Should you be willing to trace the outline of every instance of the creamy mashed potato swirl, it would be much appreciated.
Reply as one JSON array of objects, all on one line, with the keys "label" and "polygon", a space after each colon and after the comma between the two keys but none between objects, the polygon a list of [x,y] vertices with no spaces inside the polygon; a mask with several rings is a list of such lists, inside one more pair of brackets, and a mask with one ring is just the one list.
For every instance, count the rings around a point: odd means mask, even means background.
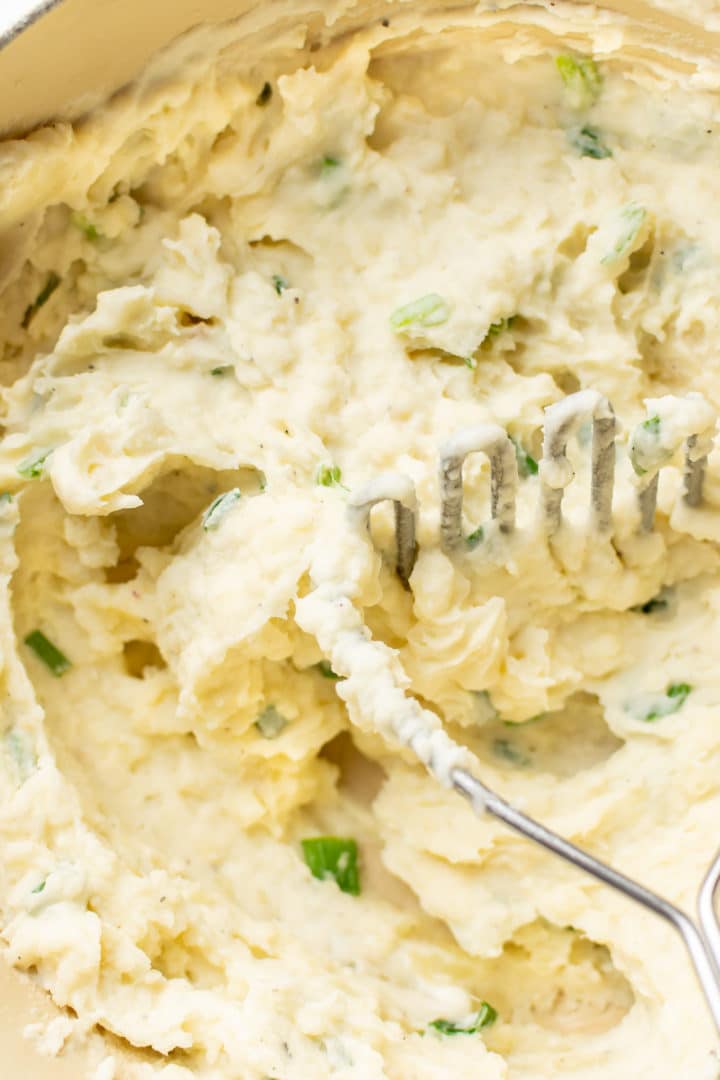
[{"label": "creamy mashed potato swirl", "polygon": [[[399,738],[403,708],[449,739],[489,784],[565,835],[687,907],[719,838],[720,747],[717,627],[720,614],[720,459],[711,452],[704,508],[679,507],[681,469],[670,397],[696,392],[718,409],[720,85],[712,65],[668,67],[641,51],[622,18],[570,5],[426,10],[398,3],[357,31],[333,35],[334,7],[319,35],[289,17],[274,36],[271,17],[184,43],[181,75],[168,62],[77,126],[55,125],[0,147],[3,435],[0,453],[1,680],[0,803],[2,936],[8,958],[52,995],[78,1035],[94,1027],[111,1035],[98,1079],[375,1080],[717,1077],[716,1040],[687,960],[668,928],[473,811],[431,778]],[[550,546],[537,521],[542,410],[581,386],[607,394],[622,422],[613,538],[600,540],[588,531],[588,439],[580,430],[563,531]],[[466,462],[467,551],[451,559],[439,549],[438,446],[462,426],[504,424],[519,448],[519,532],[509,541],[486,527],[488,463],[477,454]],[[418,559],[407,590],[392,572],[390,510],[375,513],[372,540],[348,516],[348,494],[387,469],[409,474],[419,494]],[[652,422],[633,452],[662,471],[656,532],[640,537],[628,432],[649,415]],[[713,417],[696,398],[687,415]]]}]

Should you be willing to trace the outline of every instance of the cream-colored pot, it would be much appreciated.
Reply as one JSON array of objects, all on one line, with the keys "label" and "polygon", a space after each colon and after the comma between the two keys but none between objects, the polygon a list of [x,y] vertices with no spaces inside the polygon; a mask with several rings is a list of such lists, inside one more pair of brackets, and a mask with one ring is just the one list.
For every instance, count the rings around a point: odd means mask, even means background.
[{"label": "cream-colored pot", "polygon": [[[686,74],[697,67],[700,83],[720,60],[720,6],[713,0],[655,6],[636,0],[608,0],[597,9],[578,3],[512,4],[476,5],[460,0],[434,0],[415,3],[404,0],[335,0],[313,4],[308,0],[164,0],[115,0],[59,0],[40,4],[16,25],[7,12],[0,16],[0,47],[0,131],[6,139],[18,138],[44,124],[58,120],[80,123],[86,115],[141,74],[154,55],[202,22],[216,24],[236,19],[237,54],[244,68],[262,73],[262,58],[276,37],[293,29],[310,65],[313,54],[334,40],[387,17],[409,19],[415,11],[419,22],[453,9],[454,14],[486,6],[507,11],[507,18],[497,16],[489,33],[506,47],[517,32],[517,11],[535,12],[546,6],[574,27],[565,44],[578,52],[592,51],[595,33],[602,22],[608,56],[617,45],[613,34],[621,34],[624,57],[636,57],[649,68],[676,70]],[[33,1042],[21,1035],[28,1024],[44,1024],[57,1013],[44,993],[5,964],[0,964],[0,1075],[3,1080],[78,1080],[85,1075],[86,1051],[72,1045],[59,1057],[38,1054]],[[113,1041],[112,1052],[122,1061],[123,1049],[119,1040]],[[687,962],[678,949],[677,964]],[[540,38],[548,31],[535,27]],[[92,1059],[98,1061],[97,1044]]]}]

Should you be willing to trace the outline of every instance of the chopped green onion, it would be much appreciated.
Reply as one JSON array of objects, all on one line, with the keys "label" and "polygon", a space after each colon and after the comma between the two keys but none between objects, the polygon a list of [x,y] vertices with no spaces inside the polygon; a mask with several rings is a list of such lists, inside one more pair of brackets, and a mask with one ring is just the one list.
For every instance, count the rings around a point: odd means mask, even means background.
[{"label": "chopped green onion", "polygon": [[486,333],[485,340],[491,339],[511,329],[513,325],[516,321],[518,316],[516,314],[504,318],[500,320],[490,324]]},{"label": "chopped green onion", "polygon": [[68,659],[41,631],[36,629],[27,635],[24,640],[26,645],[33,651],[38,659],[44,663],[54,676],[59,677],[71,668],[72,664]]},{"label": "chopped green onion", "polygon": [[576,57],[569,55],[558,55],[556,59],[556,66],[560,74],[564,88],[566,103],[573,109],[580,110],[588,108],[598,99],[602,88],[602,77],[594,60],[590,57]]},{"label": "chopped green onion", "polygon": [[85,217],[79,213],[75,212],[71,216],[71,221],[73,225],[81,231],[90,242],[95,242],[99,240],[102,235],[94,224]]},{"label": "chopped green onion", "polygon": [[202,520],[202,526],[205,531],[215,531],[219,526],[222,519],[241,499],[241,492],[237,487],[220,495],[212,502],[203,515]]},{"label": "chopped green onion", "polygon": [[39,309],[44,306],[53,293],[60,286],[61,279],[55,271],[51,271],[49,274],[43,287],[37,295],[35,299],[26,309],[21,324],[22,328],[26,329]]},{"label": "chopped green onion", "polygon": [[360,895],[360,881],[357,844],[354,839],[328,836],[305,839],[301,841],[304,858],[314,877],[323,880],[333,879],[342,891],[354,895]]},{"label": "chopped green onion", "polygon": [[637,613],[646,614],[653,614],[659,611],[667,610],[670,603],[670,595],[669,590],[663,589],[655,596],[641,604],[633,606],[630,610]]},{"label": "chopped green onion", "polygon": [[632,434],[630,442],[630,460],[635,473],[640,476],[645,475],[650,467],[654,465],[659,465],[669,457],[671,453],[658,445],[661,433],[662,423],[659,415],[653,415],[639,424]]},{"label": "chopped green onion", "polygon": [[681,709],[691,692],[692,688],[688,683],[673,683],[668,686],[664,698],[659,698],[649,709],[642,719],[647,722],[651,722],[659,718],[675,714]]},{"label": "chopped green onion", "polygon": [[324,678],[335,681],[339,680],[342,677],[335,673],[328,660],[321,660],[316,666],[317,669]]},{"label": "chopped green onion", "polygon": [[37,766],[37,758],[33,742],[29,734],[23,730],[12,728],[4,733],[5,746],[15,763],[21,782],[25,781],[35,770]]},{"label": "chopped green onion", "polygon": [[322,157],[320,164],[320,170],[322,175],[331,175],[341,164],[341,160],[336,156],[327,154]]},{"label": "chopped green onion", "polygon": [[390,323],[393,330],[398,333],[417,327],[425,328],[439,325],[447,321],[451,314],[451,309],[446,300],[437,293],[430,293],[396,309],[390,316]]},{"label": "chopped green onion", "polygon": [[630,203],[621,209],[618,216],[620,228],[615,243],[609,252],[600,259],[602,264],[611,264],[620,260],[630,251],[647,217],[647,212],[645,208],[635,203]]},{"label": "chopped green onion", "polygon": [[54,450],[51,448],[34,451],[17,466],[17,472],[26,479],[33,479],[41,477],[44,473],[47,460]]},{"label": "chopped green onion", "polygon": [[0,495],[0,505],[8,504],[13,502],[13,495],[8,492],[2,492]]},{"label": "chopped green onion", "polygon": [[320,465],[316,472],[316,483],[321,486],[328,487],[341,485],[342,477],[341,467],[334,465]]},{"label": "chopped green onion", "polygon": [[477,712],[480,714],[478,718],[480,722],[485,722],[499,719],[499,713],[492,700],[490,693],[486,690],[472,692],[476,701]]},{"label": "chopped green onion", "polygon": [[483,1002],[475,1015],[464,1021],[452,1021],[445,1019],[438,1019],[431,1022],[428,1026],[444,1035],[475,1034],[484,1028],[493,1024],[497,1019],[497,1011],[488,1002]]},{"label": "chopped green onion", "polygon": [[472,549],[478,546],[484,539],[484,526],[479,526],[466,537],[466,543],[468,547]]},{"label": "chopped green onion", "polygon": [[463,358],[465,364],[471,371],[476,370],[478,365],[478,361],[477,356],[471,355]]},{"label": "chopped green onion", "polygon": [[255,726],[263,737],[267,739],[273,739],[279,736],[287,726],[289,722],[277,709],[273,704],[265,707],[254,722]]},{"label": "chopped green onion", "polygon": [[520,749],[507,739],[499,738],[493,741],[492,748],[494,753],[505,760],[514,765],[521,766],[526,766],[530,764],[530,758],[525,755]]},{"label": "chopped green onion", "polygon": [[46,879],[43,879],[39,884],[34,887],[31,891],[32,894],[38,894],[43,892],[45,888],[46,884]]},{"label": "chopped green onion", "polygon": [[274,274],[272,277],[273,286],[277,294],[282,295],[283,291],[289,288],[289,283],[281,274]]},{"label": "chopped green onion", "polygon": [[539,468],[537,460],[525,450],[519,439],[511,436],[511,440],[515,448],[517,462],[519,475],[524,478],[538,474]]},{"label": "chopped green onion", "polygon": [[581,157],[587,157],[598,160],[612,157],[612,150],[607,146],[598,130],[590,125],[586,125],[581,128],[568,131],[567,136],[569,144],[578,152]]},{"label": "chopped green onion", "polygon": [[273,89],[271,84],[266,81],[256,98],[256,105],[262,107],[269,103],[273,94]]},{"label": "chopped green onion", "polygon": [[216,377],[223,377],[234,370],[233,365],[222,365],[214,368],[210,370],[210,375]]}]

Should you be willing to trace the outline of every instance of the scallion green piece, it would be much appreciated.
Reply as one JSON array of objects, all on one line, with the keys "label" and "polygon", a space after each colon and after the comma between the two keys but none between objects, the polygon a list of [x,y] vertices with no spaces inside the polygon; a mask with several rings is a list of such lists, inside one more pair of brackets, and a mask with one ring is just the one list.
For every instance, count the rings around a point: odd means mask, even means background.
[{"label": "scallion green piece", "polygon": [[334,465],[320,465],[316,472],[316,483],[321,486],[330,487],[341,485],[342,479],[341,467]]},{"label": "scallion green piece", "polygon": [[275,705],[270,704],[265,707],[254,722],[257,729],[264,738],[269,739],[273,739],[279,736],[288,725],[289,721],[279,711]]},{"label": "scallion green piece", "polygon": [[664,695],[658,696],[649,707],[641,719],[647,723],[676,713],[681,709],[693,688],[687,683],[670,683],[667,688]]},{"label": "scallion green piece", "polygon": [[629,203],[620,210],[618,216],[618,231],[616,240],[611,249],[599,260],[605,265],[617,262],[630,252],[647,217],[647,212],[645,208],[635,203]]},{"label": "scallion green piece", "polygon": [[352,895],[360,895],[360,880],[357,843],[354,839],[327,836],[305,839],[301,841],[304,858],[314,877],[323,880],[333,879],[342,891]]},{"label": "scallion green piece", "polygon": [[492,748],[495,755],[502,758],[511,764],[517,766],[527,766],[531,764],[530,758],[509,740],[502,738],[498,738],[493,741]]},{"label": "scallion green piece", "polygon": [[205,531],[213,531],[218,528],[223,518],[241,499],[241,493],[238,488],[234,488],[220,495],[212,502],[203,515],[202,520],[202,526]]},{"label": "scallion green piece", "polygon": [[232,365],[220,365],[210,370],[210,375],[214,377],[224,377],[233,371],[234,369]]},{"label": "scallion green piece", "polygon": [[579,156],[599,160],[612,157],[612,151],[603,140],[599,130],[589,125],[585,125],[581,128],[567,131],[567,138],[570,145],[578,152]]},{"label": "scallion green piece", "polygon": [[451,308],[447,301],[437,293],[430,293],[396,309],[390,316],[390,324],[394,332],[401,333],[414,328],[425,328],[439,325],[447,321],[451,314]]},{"label": "scallion green piece", "polygon": [[45,888],[46,884],[46,879],[44,879],[31,890],[31,894],[35,895],[43,892]]},{"label": "scallion green piece", "polygon": [[71,221],[74,226],[81,231],[90,242],[95,242],[99,240],[102,235],[95,225],[80,213],[74,212],[71,216]]},{"label": "scallion green piece", "polygon": [[484,1028],[493,1024],[497,1019],[498,1014],[494,1007],[484,1001],[475,1015],[464,1021],[453,1021],[445,1019],[436,1019],[427,1026],[445,1036],[475,1034]]},{"label": "scallion green piece", "polygon": [[325,154],[320,161],[320,170],[322,175],[328,175],[333,173],[341,164],[340,158],[332,154]]},{"label": "scallion green piece", "polygon": [[45,283],[33,302],[26,309],[21,324],[22,328],[26,329],[39,309],[45,305],[48,300],[60,284],[61,279],[55,271],[51,271],[46,279]]},{"label": "scallion green piece", "polygon": [[329,661],[325,660],[321,660],[316,666],[317,669],[324,678],[335,681],[339,680],[342,676],[337,675],[332,668]]},{"label": "scallion green piece", "polygon": [[59,677],[71,668],[72,664],[68,659],[40,630],[36,629],[27,635],[24,640],[26,645],[33,651],[38,659],[44,663],[54,676]]},{"label": "scallion green piece", "polygon": [[517,462],[519,475],[524,478],[538,474],[539,468],[537,460],[525,449],[518,438],[511,436],[511,440],[515,448]]},{"label": "scallion green piece", "polygon": [[587,109],[597,100],[601,92],[603,81],[599,70],[595,62],[591,57],[575,56],[565,54],[556,57],[556,66],[562,80],[566,102],[570,108],[577,110]]},{"label": "scallion green piece", "polygon": [[661,590],[658,594],[641,604],[633,606],[630,610],[634,612],[647,615],[666,610],[670,607],[671,590],[666,588]]},{"label": "scallion green piece", "polygon": [[478,546],[484,539],[484,526],[479,526],[466,537],[466,543],[468,547],[472,549]]},{"label": "scallion green piece", "polygon": [[484,341],[498,336],[512,328],[518,317],[516,314],[504,318],[489,325]]},{"label": "scallion green piece", "polygon": [[279,274],[272,274],[272,280],[275,291],[278,295],[282,295],[283,291],[289,288],[289,283],[285,277]]},{"label": "scallion green piece", "polygon": [[273,93],[272,85],[266,80],[256,98],[256,105],[262,107],[267,105],[271,100]]},{"label": "scallion green piece", "polygon": [[48,448],[34,451],[17,466],[17,472],[23,477],[27,479],[35,479],[41,477],[44,473],[47,460],[54,450]]}]

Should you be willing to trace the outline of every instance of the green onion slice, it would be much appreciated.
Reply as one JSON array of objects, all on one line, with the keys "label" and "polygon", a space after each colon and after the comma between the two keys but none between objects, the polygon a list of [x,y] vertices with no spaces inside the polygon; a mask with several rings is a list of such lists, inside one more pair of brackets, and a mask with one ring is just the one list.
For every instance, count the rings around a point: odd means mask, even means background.
[{"label": "green onion slice", "polygon": [[212,502],[203,515],[202,520],[202,526],[205,531],[213,531],[218,528],[224,516],[238,503],[241,498],[241,492],[237,487],[220,495]]},{"label": "green onion slice", "polygon": [[476,1014],[464,1021],[453,1021],[445,1019],[438,1019],[431,1022],[428,1027],[446,1036],[475,1034],[482,1029],[491,1025],[497,1020],[497,1010],[487,1002],[483,1002]]},{"label": "green onion slice", "polygon": [[342,891],[355,896],[360,894],[360,881],[357,844],[354,839],[325,836],[305,839],[301,841],[304,858],[314,877],[321,880],[333,879]]},{"label": "green onion slice", "polygon": [[27,635],[24,640],[26,645],[34,652],[36,656],[51,672],[56,677],[60,677],[72,667],[71,661],[37,628]]},{"label": "green onion slice", "polygon": [[287,726],[289,722],[277,709],[274,705],[270,704],[264,708],[255,721],[255,726],[263,737],[267,739],[273,739],[278,737]]}]

